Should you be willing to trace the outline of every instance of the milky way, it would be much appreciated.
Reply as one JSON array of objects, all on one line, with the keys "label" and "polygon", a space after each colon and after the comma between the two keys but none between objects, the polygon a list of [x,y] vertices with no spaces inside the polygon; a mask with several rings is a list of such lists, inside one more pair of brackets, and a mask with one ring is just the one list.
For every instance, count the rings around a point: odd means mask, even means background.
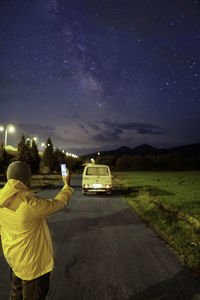
[{"label": "milky way", "polygon": [[[26,136],[37,136],[39,145],[50,135],[55,146],[78,154],[107,149],[112,149],[125,145],[131,147],[146,143],[159,147],[168,147],[199,142],[200,138],[200,23],[200,1],[118,0],[105,1],[101,0],[45,0],[1,0],[0,5],[0,124],[4,125],[12,123],[16,126],[16,133],[9,136],[9,142],[15,147],[23,132]],[[3,133],[0,133],[0,139],[3,140]]]}]

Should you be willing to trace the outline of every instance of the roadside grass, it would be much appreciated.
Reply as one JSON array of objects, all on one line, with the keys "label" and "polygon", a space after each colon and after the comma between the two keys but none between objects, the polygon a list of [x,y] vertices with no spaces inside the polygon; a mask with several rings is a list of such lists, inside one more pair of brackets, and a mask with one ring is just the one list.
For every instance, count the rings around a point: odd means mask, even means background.
[{"label": "roadside grass", "polygon": [[[52,188],[62,182],[62,178],[60,174],[47,174],[43,175],[32,175],[31,184],[31,191],[36,192],[40,191],[40,190],[48,188]],[[1,188],[5,185],[6,181],[5,176],[1,174],[0,177],[0,188]]]},{"label": "roadside grass", "polygon": [[114,172],[115,186],[117,183],[121,193],[126,199],[129,204],[176,252],[179,256],[186,266],[200,273],[200,172],[196,171],[188,172]]},{"label": "roadside grass", "polygon": [[62,176],[59,174],[48,174],[46,175],[32,175],[31,184],[31,191],[36,192],[40,191],[41,190],[49,188],[53,188],[54,187],[62,182]]}]

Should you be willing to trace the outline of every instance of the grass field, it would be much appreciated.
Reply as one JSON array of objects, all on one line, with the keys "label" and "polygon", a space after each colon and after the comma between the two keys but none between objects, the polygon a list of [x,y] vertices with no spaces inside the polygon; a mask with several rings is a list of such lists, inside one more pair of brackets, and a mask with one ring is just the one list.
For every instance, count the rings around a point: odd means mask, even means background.
[{"label": "grass field", "polygon": [[36,192],[37,192],[43,189],[52,188],[56,185],[57,185],[62,182],[62,178],[60,174],[50,174],[48,175],[32,175],[31,184],[31,191]]},{"label": "grass field", "polygon": [[[52,188],[53,187],[61,182],[62,182],[62,178],[60,174],[50,174],[46,175],[32,175],[31,182],[31,191],[36,192],[40,191],[40,190],[48,188]],[[0,175],[0,188],[2,188],[4,186],[5,182],[5,177],[2,175]]]},{"label": "grass field", "polygon": [[163,239],[169,243],[176,251],[187,266],[200,273],[200,172],[119,172],[115,173],[115,181],[120,187],[121,192],[127,200],[128,202],[149,225],[161,235]]}]

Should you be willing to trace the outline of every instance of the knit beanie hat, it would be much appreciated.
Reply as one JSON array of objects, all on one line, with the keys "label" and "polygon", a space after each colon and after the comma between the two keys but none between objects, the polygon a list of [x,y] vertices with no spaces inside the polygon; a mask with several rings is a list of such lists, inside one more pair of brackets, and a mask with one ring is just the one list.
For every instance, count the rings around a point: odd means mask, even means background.
[{"label": "knit beanie hat", "polygon": [[21,161],[14,161],[16,162],[12,162],[8,167],[7,172],[7,180],[11,179],[15,179],[20,181],[24,183],[26,183],[31,177],[31,170],[30,166],[26,163]]}]

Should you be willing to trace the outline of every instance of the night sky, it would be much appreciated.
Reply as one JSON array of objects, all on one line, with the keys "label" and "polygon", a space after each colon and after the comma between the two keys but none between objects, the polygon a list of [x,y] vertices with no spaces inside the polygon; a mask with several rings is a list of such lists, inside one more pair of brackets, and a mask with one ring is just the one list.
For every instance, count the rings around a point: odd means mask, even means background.
[{"label": "night sky", "polygon": [[[38,146],[50,136],[55,147],[78,154],[83,154],[125,146],[134,147],[146,143],[159,148],[163,147],[167,148],[175,146],[200,142],[200,1],[185,0],[48,0],[0,0],[0,124],[5,125],[11,123],[16,126],[16,133],[8,136],[8,144],[16,146],[22,134],[31,137],[38,136]],[[3,140],[4,134],[0,132],[0,140]]]}]

